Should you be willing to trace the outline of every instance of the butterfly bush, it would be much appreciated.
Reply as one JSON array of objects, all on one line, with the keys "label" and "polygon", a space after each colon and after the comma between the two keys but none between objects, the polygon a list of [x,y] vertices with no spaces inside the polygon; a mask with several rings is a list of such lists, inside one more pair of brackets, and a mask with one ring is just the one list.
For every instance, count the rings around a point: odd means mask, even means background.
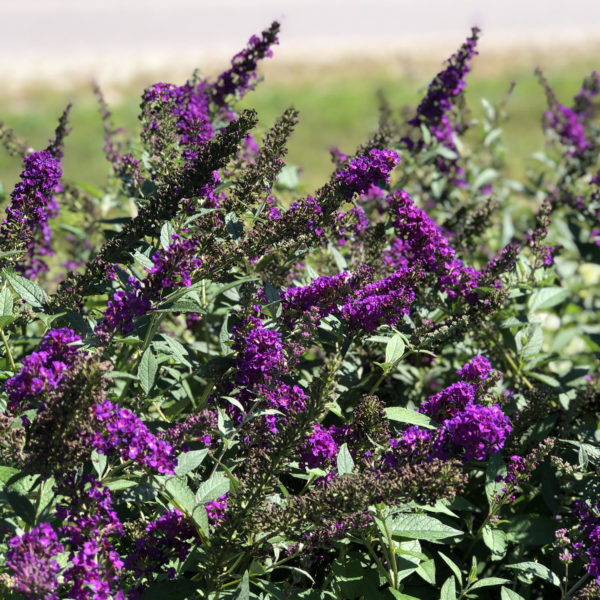
[{"label": "butterfly bush", "polygon": [[139,141],[115,122],[100,89],[96,88],[108,176],[102,190],[71,181],[61,168],[68,123],[66,109],[47,148],[36,151],[0,122],[0,143],[21,167],[21,179],[5,198],[6,215],[0,227],[0,554],[0,597],[12,600],[104,600],[270,598],[345,599],[596,598],[600,589],[598,491],[599,349],[600,169],[598,162],[600,77],[593,71],[569,104],[537,73],[549,106],[530,127],[543,129],[546,143],[520,183],[506,172],[501,131],[509,109],[506,99],[491,99],[468,110],[464,93],[481,32],[476,28],[431,80],[418,106],[400,109],[382,100],[378,128],[354,150],[333,148],[330,179],[308,193],[296,180],[302,169],[287,162],[287,145],[300,116],[290,107],[270,126],[237,104],[260,80],[260,64],[280,40],[275,22],[238,52],[224,71],[212,79],[195,72],[185,83],[154,82],[141,94]]}]

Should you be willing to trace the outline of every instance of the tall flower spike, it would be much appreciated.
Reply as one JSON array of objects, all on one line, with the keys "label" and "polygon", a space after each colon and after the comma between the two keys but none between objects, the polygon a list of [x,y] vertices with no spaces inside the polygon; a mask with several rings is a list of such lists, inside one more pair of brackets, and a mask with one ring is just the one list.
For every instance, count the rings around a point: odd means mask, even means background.
[{"label": "tall flower spike", "polygon": [[42,600],[58,600],[58,576],[61,569],[55,557],[64,551],[64,547],[60,544],[56,533],[49,523],[42,523],[20,536],[13,537],[9,540],[6,558],[8,567],[14,572],[15,590],[29,598],[36,598]]},{"label": "tall flower spike", "polygon": [[[480,30],[474,26],[471,34],[456,53],[449,58],[446,68],[437,74],[429,86],[427,93],[419,105],[414,118],[407,123],[417,129],[422,125],[426,126],[437,141],[451,151],[457,151],[453,138],[455,128],[451,119],[451,112],[459,96],[466,85],[465,77],[470,70],[470,64],[473,57],[477,53],[476,48]],[[439,156],[436,160],[437,167],[441,172],[454,174],[457,185],[464,185],[462,168],[457,165],[455,159]],[[413,141],[408,138],[403,139],[411,149],[415,146]]]},{"label": "tall flower spike", "polygon": [[256,36],[251,37],[246,48],[233,57],[231,68],[220,74],[212,86],[212,100],[216,106],[225,107],[227,97],[235,94],[241,97],[252,88],[252,82],[257,79],[256,66],[261,59],[272,56],[271,46],[278,43],[279,23],[273,22],[269,28],[263,31],[260,37]]},{"label": "tall flower spike", "polygon": [[61,190],[60,181],[62,174],[60,162],[64,138],[69,131],[68,124],[69,105],[61,115],[55,134],[46,150],[34,152],[24,157],[24,167],[19,181],[11,194],[11,202],[6,211],[6,217],[0,228],[0,235],[3,240],[3,250],[20,250],[25,254],[19,257],[14,264],[16,270],[28,278],[34,278],[49,269],[43,258],[52,255],[51,243],[51,233],[48,221],[58,216],[59,208],[54,195]]}]

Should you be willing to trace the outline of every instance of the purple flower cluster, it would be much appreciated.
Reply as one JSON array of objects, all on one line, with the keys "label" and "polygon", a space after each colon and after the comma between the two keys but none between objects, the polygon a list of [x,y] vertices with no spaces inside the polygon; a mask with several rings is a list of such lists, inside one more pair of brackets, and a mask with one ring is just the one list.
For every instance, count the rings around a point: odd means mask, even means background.
[{"label": "purple flower cluster", "polygon": [[398,154],[392,150],[387,150],[371,149],[368,155],[364,155],[352,160],[348,166],[336,175],[339,181],[345,186],[349,197],[356,193],[360,194],[367,193],[371,186],[378,184],[383,180],[388,184],[390,180],[390,173],[400,160]]},{"label": "purple flower cluster", "polygon": [[[270,381],[268,385],[264,384],[256,386],[256,393],[265,400],[268,407],[272,409],[280,412],[284,415],[292,415],[304,411],[306,407],[307,396],[302,388],[296,385],[290,385],[279,380]],[[274,434],[279,432],[278,426],[282,419],[281,415],[275,414],[266,414],[265,418],[269,431]]]},{"label": "purple flower cluster", "polygon": [[403,316],[409,314],[411,305],[415,297],[414,289],[404,283],[407,278],[407,271],[401,270],[396,273],[376,282],[367,285],[347,297],[340,310],[341,317],[348,322],[349,328],[353,330],[361,329],[370,333],[382,324],[394,326],[401,322]]},{"label": "purple flower cluster", "polygon": [[281,334],[277,331],[263,328],[259,319],[251,316],[251,321],[254,326],[247,334],[242,343],[238,342],[235,346],[241,345],[237,363],[238,374],[235,380],[242,385],[248,385],[265,381],[269,381],[277,374],[283,372],[287,369],[287,363],[283,351]]},{"label": "purple flower cluster", "polygon": [[544,113],[543,122],[545,128],[555,131],[562,144],[569,147],[568,155],[573,156],[579,156],[588,149],[589,145],[584,126],[580,120],[578,114],[572,109],[557,103]]},{"label": "purple flower cluster", "polygon": [[439,277],[439,288],[447,293],[448,297],[453,298],[462,295],[470,302],[477,302],[477,296],[474,290],[477,286],[480,273],[471,268],[467,267],[456,257],[456,253],[440,229],[423,210],[419,208],[405,191],[396,191],[388,195],[387,199],[392,217],[392,223],[398,237],[403,242],[394,244],[388,254],[388,261],[392,261],[392,250],[402,252],[395,262],[400,265],[408,263],[412,269],[421,265],[426,271],[436,273]]},{"label": "purple flower cluster", "polygon": [[119,330],[125,333],[133,331],[133,321],[135,317],[144,315],[152,309],[152,301],[159,298],[165,289],[176,287],[189,287],[191,283],[191,277],[194,271],[202,266],[202,261],[194,255],[198,246],[195,240],[183,238],[177,234],[173,234],[171,244],[153,255],[152,259],[154,263],[147,278],[140,282],[132,276],[129,280],[130,285],[133,289],[127,291],[121,290],[115,292],[107,304],[107,308],[104,314],[104,322],[99,327],[103,331]]},{"label": "purple flower cluster", "polygon": [[191,239],[184,239],[177,234],[173,234],[171,243],[167,248],[156,253],[151,257],[154,263],[148,279],[148,285],[152,292],[156,293],[163,289],[184,286],[188,288],[191,284],[191,274],[202,266],[202,260],[194,256],[198,250],[198,241]]},{"label": "purple flower cluster", "polygon": [[[135,541],[135,551],[125,558],[125,568],[132,571],[135,578],[150,577],[165,571],[165,567],[172,559],[185,560],[191,548],[192,542],[198,540],[198,535],[192,524],[175,508],[166,510],[156,521],[152,521],[146,526],[145,533]],[[169,578],[173,578],[175,574],[174,568],[169,568],[166,572]],[[138,587],[137,592],[142,591]]]},{"label": "purple flower cluster", "polygon": [[6,554],[6,564],[14,573],[13,578],[15,583],[13,589],[31,599],[48,600],[58,600],[58,576],[61,569],[55,557],[64,551],[64,547],[59,543],[57,535],[49,523],[42,523],[20,536],[12,537],[8,543],[8,550]]},{"label": "purple flower cluster", "polygon": [[81,337],[68,327],[59,329],[52,329],[45,335],[38,351],[34,352],[25,358],[21,369],[18,373],[6,381],[5,388],[8,394],[7,410],[13,414],[20,409],[28,406],[24,403],[29,403],[48,390],[57,388],[65,371],[69,368],[80,351],[78,346],[69,344],[81,341]]},{"label": "purple flower cluster", "polygon": [[461,368],[457,370],[457,375],[463,379],[470,382],[480,382],[486,380],[492,372],[492,368],[488,359],[482,355],[479,354]]},{"label": "purple flower cluster", "polygon": [[304,470],[323,467],[338,455],[339,447],[334,438],[335,426],[326,428],[319,424],[315,424],[313,431],[308,437],[300,449],[300,454],[299,467]]},{"label": "purple flower cluster", "polygon": [[256,69],[259,61],[266,57],[272,57],[271,46],[276,45],[278,41],[279,24],[274,21],[269,28],[262,32],[260,37],[253,35],[250,39],[246,48],[233,57],[231,68],[220,74],[211,87],[212,100],[217,106],[225,107],[229,96],[236,95],[240,97],[244,95],[246,91],[252,89],[252,82],[257,79]]},{"label": "purple flower cluster", "polygon": [[585,78],[581,89],[574,98],[573,107],[575,111],[583,121],[591,119],[595,114],[598,108],[597,99],[600,94],[600,75],[594,70],[589,76]]},{"label": "purple flower cluster", "polygon": [[226,510],[228,509],[228,503],[226,499],[228,494],[226,492],[216,500],[206,503],[205,508],[207,512],[210,523],[214,527],[216,526],[224,519]]},{"label": "purple flower cluster", "polygon": [[102,454],[108,454],[113,451],[117,451],[123,460],[132,460],[142,465],[157,469],[159,473],[173,473],[177,463],[172,446],[164,440],[156,438],[139,418],[129,410],[121,408],[107,400],[101,404],[94,405],[94,414],[99,423],[100,431],[96,432],[91,441],[92,445]]},{"label": "purple flower cluster", "polygon": [[187,82],[181,86],[165,83],[157,83],[146,90],[143,99],[144,105],[155,118],[149,123],[146,135],[152,140],[154,135],[160,132],[161,114],[166,108],[175,120],[175,129],[180,147],[183,149],[183,156],[186,161],[190,161],[196,158],[199,147],[214,136],[214,132],[211,121],[210,108],[210,97],[206,82],[193,83]]},{"label": "purple flower cluster", "polygon": [[[415,117],[407,123],[412,126],[418,128],[422,125],[426,126],[437,141],[450,150],[456,153],[456,146],[454,142],[454,127],[451,120],[450,115],[457,98],[466,86],[465,78],[470,69],[470,64],[473,57],[477,53],[476,48],[479,32],[478,28],[473,28],[470,36],[455,54],[451,56],[445,69],[438,73],[431,82],[426,95],[418,106]],[[456,185],[465,186],[462,168],[458,166],[455,159],[439,156],[436,160],[436,165],[441,172],[454,174]],[[404,139],[411,150],[415,145],[409,138]]]},{"label": "purple flower cluster", "polygon": [[58,205],[54,197],[55,193],[60,190],[60,180],[62,173],[60,162],[48,149],[27,155],[24,159],[24,169],[21,174],[21,180],[15,187],[11,195],[11,202],[6,211],[7,215],[0,229],[1,236],[15,236],[26,256],[17,263],[16,269],[26,277],[33,278],[49,269],[42,257],[54,254],[50,246],[51,234],[48,221],[58,215]]},{"label": "purple flower cluster", "polygon": [[575,501],[573,509],[573,513],[578,521],[578,528],[581,533],[581,541],[573,543],[574,549],[580,552],[585,557],[586,565],[586,569],[589,574],[596,578],[598,585],[600,585],[600,504],[595,504],[594,508],[581,501]]},{"label": "purple flower cluster", "polygon": [[485,460],[488,456],[501,450],[505,441],[512,430],[509,419],[497,404],[490,407],[473,403],[468,405],[456,416],[443,422],[441,430],[441,434],[434,444],[434,452],[440,459],[459,455],[465,462],[472,459],[479,460]]},{"label": "purple flower cluster", "polygon": [[335,276],[318,277],[307,286],[287,288],[283,293],[283,308],[288,311],[306,311],[314,307],[318,308],[320,318],[333,314],[348,323],[350,329],[362,329],[368,332],[372,331],[382,324],[395,325],[400,322],[404,314],[408,314],[415,295],[413,290],[408,284],[408,270],[400,269],[395,273],[378,281],[369,281],[372,277],[372,269],[364,268],[351,275],[345,272]]},{"label": "purple flower cluster", "polygon": [[98,328],[107,331],[112,331],[119,330],[126,334],[133,330],[134,317],[146,314],[151,308],[151,302],[143,293],[141,284],[134,278],[130,278],[130,284],[135,288],[129,291],[119,290],[115,292],[112,299],[108,300],[103,323]]},{"label": "purple flower cluster", "polygon": [[71,585],[69,596],[75,600],[126,600],[123,591],[119,590],[119,574],[124,565],[111,540],[114,536],[123,536],[123,526],[113,508],[110,490],[88,474],[78,485],[72,480],[68,482],[69,499],[57,506],[56,515],[65,523],[61,528],[61,534],[68,538],[69,556],[72,565],[64,573],[64,582]]},{"label": "purple flower cluster", "polygon": [[400,440],[392,440],[390,445],[415,454],[428,454],[437,458],[459,457],[464,461],[473,460],[484,460],[491,454],[499,451],[512,430],[509,419],[502,411],[499,405],[484,406],[475,402],[478,385],[491,374],[491,365],[485,357],[478,355],[457,372],[472,383],[458,382],[433,395],[419,407],[417,411],[430,417],[439,424],[438,430],[423,430],[415,426],[407,428]]}]

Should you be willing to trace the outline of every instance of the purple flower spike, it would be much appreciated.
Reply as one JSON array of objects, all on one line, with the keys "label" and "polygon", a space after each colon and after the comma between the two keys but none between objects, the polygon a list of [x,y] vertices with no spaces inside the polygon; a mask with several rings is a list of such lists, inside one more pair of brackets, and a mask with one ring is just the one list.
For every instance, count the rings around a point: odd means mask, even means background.
[{"label": "purple flower spike", "polygon": [[279,23],[273,22],[269,28],[262,32],[260,37],[254,35],[250,39],[246,48],[233,57],[231,68],[219,75],[212,87],[212,100],[217,106],[226,107],[226,97],[236,94],[241,97],[252,88],[252,82],[257,79],[256,69],[259,61],[264,58],[272,56],[271,46],[278,44]]},{"label": "purple flower spike", "polygon": [[8,567],[14,571],[15,590],[28,598],[44,600],[58,600],[58,575],[61,569],[55,557],[64,551],[64,547],[60,544],[56,533],[48,523],[42,523],[30,531],[9,540],[9,548],[6,555]]},{"label": "purple flower spike", "polygon": [[477,382],[484,381],[491,374],[492,370],[491,364],[487,358],[479,354],[457,371],[457,374],[463,379],[470,382]]},{"label": "purple flower spike", "polygon": [[95,418],[100,422],[102,431],[96,433],[92,440],[92,444],[101,454],[107,454],[116,449],[123,460],[132,460],[145,466],[157,469],[159,473],[172,474],[177,464],[174,451],[171,445],[164,440],[156,438],[139,418],[127,409],[121,408],[107,400],[100,405],[94,405]]},{"label": "purple flower spike", "polygon": [[387,150],[371,149],[368,155],[361,156],[355,159],[343,170],[336,175],[343,185],[347,187],[349,197],[355,192],[360,194],[367,193],[370,188],[383,180],[388,184],[390,180],[390,173],[400,160],[398,154],[392,150]]},{"label": "purple flower spike", "polygon": [[36,398],[45,391],[57,388],[65,371],[73,364],[75,358],[81,351],[77,345],[69,345],[82,339],[70,328],[51,329],[45,336],[38,351],[24,358],[21,371],[6,381],[5,388],[8,394],[8,411],[14,413]]},{"label": "purple flower spike", "polygon": [[49,219],[57,217],[59,210],[54,194],[61,189],[59,184],[62,173],[59,161],[48,149],[27,155],[24,159],[25,168],[21,174],[21,180],[15,187],[11,195],[11,202],[6,211],[7,215],[0,229],[0,233],[3,237],[14,238],[15,245],[25,251],[25,255],[16,265],[16,270],[28,278],[34,278],[49,269],[42,258],[53,254],[50,244],[51,232],[48,223]]}]

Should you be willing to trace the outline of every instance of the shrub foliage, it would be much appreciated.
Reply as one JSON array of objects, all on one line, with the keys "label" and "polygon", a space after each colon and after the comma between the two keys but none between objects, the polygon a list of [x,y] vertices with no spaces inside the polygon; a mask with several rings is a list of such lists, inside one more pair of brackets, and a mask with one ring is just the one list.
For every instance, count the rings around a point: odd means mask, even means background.
[{"label": "shrub foliage", "polygon": [[495,103],[484,100],[480,117],[466,109],[463,92],[477,47],[477,28],[434,78],[417,108],[399,110],[382,100],[379,127],[354,153],[332,148],[332,177],[309,196],[302,190],[297,167],[285,163],[286,145],[299,117],[291,107],[267,131],[257,133],[254,111],[236,112],[236,102],[256,84],[257,66],[279,39],[275,22],[232,59],[231,66],[213,81],[195,75],[182,85],[157,83],[143,92],[140,109],[141,139],[133,143],[115,124],[99,89],[98,95],[110,175],[104,190],[62,180],[61,162],[69,128],[67,107],[47,148],[34,151],[7,126],[0,127],[0,142],[24,163],[19,183],[7,198],[0,239],[1,287],[0,544],[3,599],[326,599],[597,598],[600,590],[599,434],[600,268],[599,76],[593,72],[569,106],[561,104],[541,72],[537,73],[549,107],[540,120],[548,139],[522,183],[508,178],[503,167],[502,129],[511,92]]}]

